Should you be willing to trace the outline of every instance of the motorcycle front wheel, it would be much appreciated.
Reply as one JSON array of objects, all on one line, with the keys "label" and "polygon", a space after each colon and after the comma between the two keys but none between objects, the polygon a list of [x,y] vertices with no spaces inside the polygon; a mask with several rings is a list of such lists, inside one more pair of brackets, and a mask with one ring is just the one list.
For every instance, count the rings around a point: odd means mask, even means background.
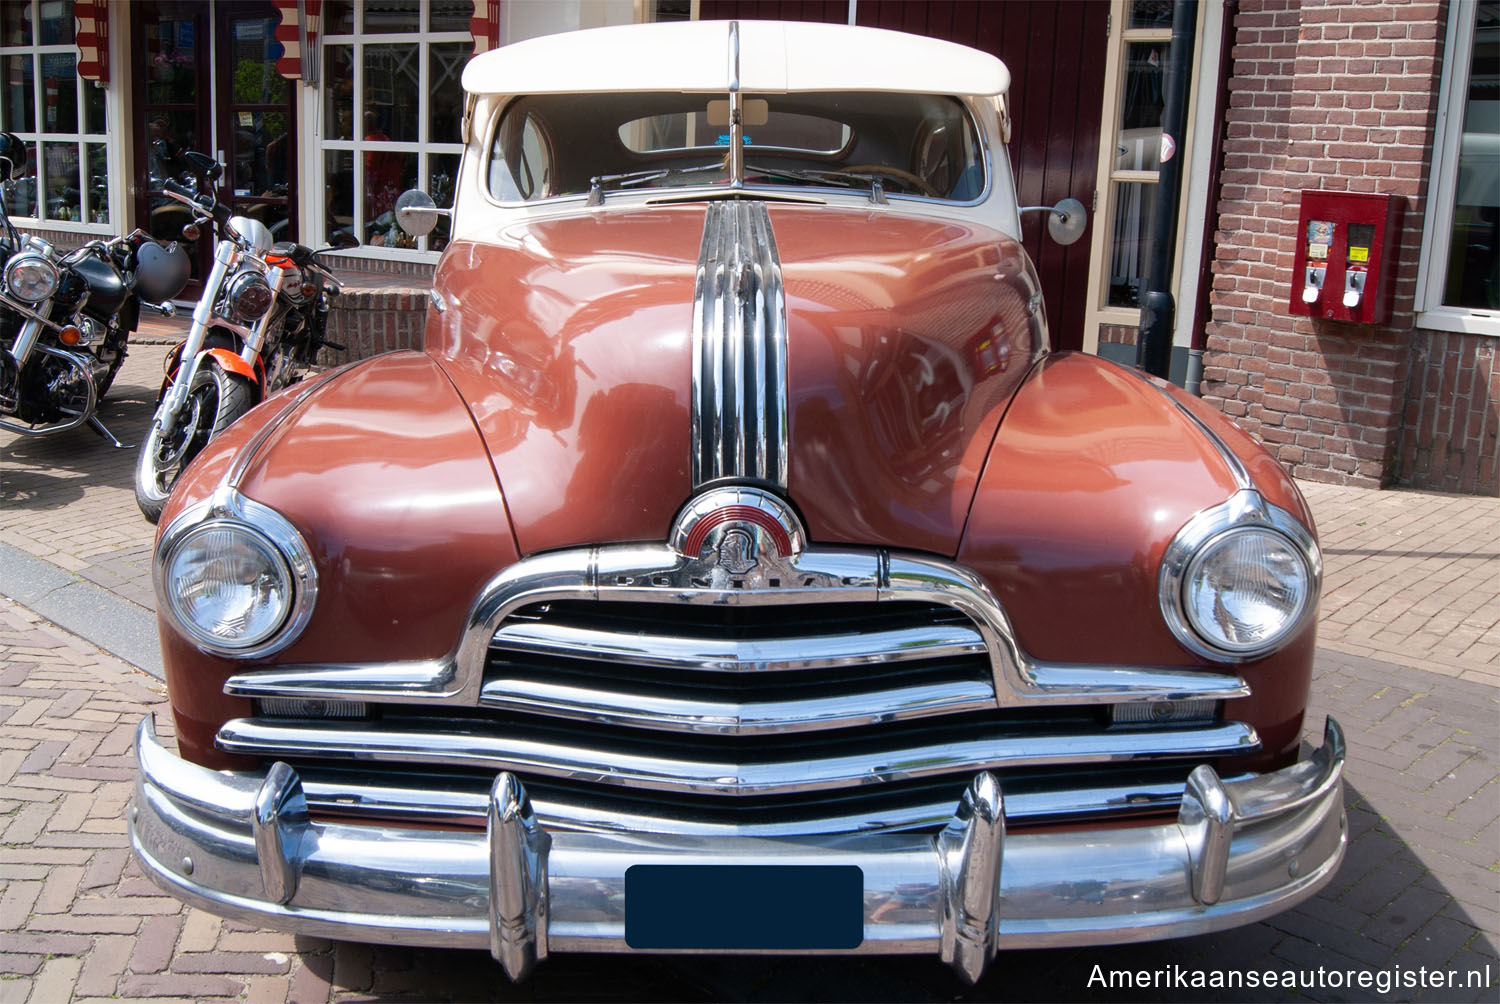
[{"label": "motorcycle front wheel", "polygon": [[153,524],[158,521],[173,486],[180,475],[207,443],[249,410],[253,403],[253,386],[242,377],[228,372],[205,359],[193,377],[182,412],[171,434],[163,436],[160,424],[154,420],[138,459],[135,480],[136,501],[144,517]]}]

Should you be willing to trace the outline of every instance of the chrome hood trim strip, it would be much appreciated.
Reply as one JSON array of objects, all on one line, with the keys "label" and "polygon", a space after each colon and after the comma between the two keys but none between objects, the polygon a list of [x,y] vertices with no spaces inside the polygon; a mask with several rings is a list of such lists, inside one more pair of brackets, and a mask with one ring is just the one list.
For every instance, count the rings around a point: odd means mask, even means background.
[{"label": "chrome hood trim strip", "polygon": [[755,480],[786,491],[788,474],[787,321],[780,263],[767,208],[762,201],[738,200],[711,203],[707,208],[694,292],[691,428],[691,472],[694,489],[720,479]]}]

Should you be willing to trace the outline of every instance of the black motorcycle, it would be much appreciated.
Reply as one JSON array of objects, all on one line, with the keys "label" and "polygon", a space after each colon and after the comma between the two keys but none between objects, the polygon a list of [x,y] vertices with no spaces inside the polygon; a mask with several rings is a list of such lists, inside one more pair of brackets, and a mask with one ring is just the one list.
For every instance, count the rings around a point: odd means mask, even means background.
[{"label": "black motorcycle", "polygon": [[[119,371],[143,306],[171,315],[170,300],[183,290],[191,273],[187,254],[175,244],[162,245],[141,230],[108,241],[94,240],[71,252],[61,252],[40,237],[18,233],[0,199],[0,380],[0,428],[29,436],[52,434],[87,424],[116,447],[124,446],[104,426],[94,412]],[[16,170],[26,164],[26,147],[16,136],[0,133],[0,183],[8,183]]]}]

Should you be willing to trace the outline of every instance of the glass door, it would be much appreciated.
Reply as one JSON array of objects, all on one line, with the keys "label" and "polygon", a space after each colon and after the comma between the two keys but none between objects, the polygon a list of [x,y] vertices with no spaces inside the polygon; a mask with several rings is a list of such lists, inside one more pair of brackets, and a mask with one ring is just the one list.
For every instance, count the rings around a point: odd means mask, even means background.
[{"label": "glass door", "polygon": [[279,18],[269,2],[242,2],[222,0],[215,5],[217,53],[216,69],[219,109],[217,156],[225,166],[221,198],[227,200],[234,214],[252,217],[267,226],[277,241],[298,239],[294,190],[296,146],[294,84],[278,74],[275,63],[283,48],[273,37]]},{"label": "glass door", "polygon": [[[141,55],[141,69],[135,75],[135,134],[139,139],[136,173],[136,218],[139,225],[157,239],[177,240],[193,216],[186,207],[163,194],[161,181],[178,176],[188,167],[181,154],[194,150],[212,155],[208,45],[209,33],[208,6],[196,0],[145,0],[135,5],[132,29],[135,51]],[[193,279],[182,298],[196,297],[201,276],[207,273],[213,243],[205,236],[191,254]]]}]

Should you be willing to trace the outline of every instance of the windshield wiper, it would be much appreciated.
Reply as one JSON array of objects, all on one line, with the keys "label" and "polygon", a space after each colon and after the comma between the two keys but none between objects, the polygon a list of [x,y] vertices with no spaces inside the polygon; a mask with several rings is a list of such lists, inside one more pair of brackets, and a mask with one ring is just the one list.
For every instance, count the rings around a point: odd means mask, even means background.
[{"label": "windshield wiper", "polygon": [[724,164],[721,159],[703,165],[683,168],[653,168],[615,174],[594,176],[590,178],[590,185],[587,205],[593,206],[602,205],[604,200],[604,186],[609,185],[624,188],[672,177],[723,169]]},{"label": "windshield wiper", "polygon": [[826,171],[814,169],[802,169],[778,168],[747,164],[746,171],[752,171],[767,176],[829,184],[839,187],[851,189],[855,187],[851,182],[862,181],[868,183],[870,201],[879,204],[886,204],[883,182],[878,174],[855,171]]}]

